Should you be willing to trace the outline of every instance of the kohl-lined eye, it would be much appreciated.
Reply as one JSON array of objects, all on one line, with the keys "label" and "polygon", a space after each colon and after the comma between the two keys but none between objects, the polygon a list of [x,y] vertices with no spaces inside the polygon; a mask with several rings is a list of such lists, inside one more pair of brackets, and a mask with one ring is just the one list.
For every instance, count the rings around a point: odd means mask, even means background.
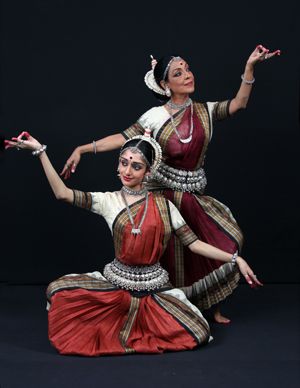
[{"label": "kohl-lined eye", "polygon": [[142,167],[140,164],[132,163],[132,168],[133,166],[134,170],[138,171],[143,168]]},{"label": "kohl-lined eye", "polygon": [[121,165],[124,166],[128,166],[128,162],[124,160],[120,160]]},{"label": "kohl-lined eye", "polygon": [[182,75],[182,72],[181,71],[177,71],[174,75],[174,77],[178,77]]}]

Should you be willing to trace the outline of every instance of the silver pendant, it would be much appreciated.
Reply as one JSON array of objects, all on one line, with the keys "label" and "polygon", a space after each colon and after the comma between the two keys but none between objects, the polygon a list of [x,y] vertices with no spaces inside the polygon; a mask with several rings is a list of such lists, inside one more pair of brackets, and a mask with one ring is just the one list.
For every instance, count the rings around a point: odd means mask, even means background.
[{"label": "silver pendant", "polygon": [[141,229],[139,228],[132,228],[132,229],[131,233],[135,235],[140,234],[141,234]]},{"label": "silver pendant", "polygon": [[180,138],[179,139],[180,142],[183,143],[189,143],[192,139],[192,135],[188,136],[190,137],[184,139]]}]

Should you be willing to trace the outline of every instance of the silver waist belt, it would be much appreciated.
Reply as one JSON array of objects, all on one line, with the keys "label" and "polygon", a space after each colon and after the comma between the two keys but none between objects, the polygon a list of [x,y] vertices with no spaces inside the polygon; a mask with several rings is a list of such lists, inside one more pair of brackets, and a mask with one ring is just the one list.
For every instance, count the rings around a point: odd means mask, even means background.
[{"label": "silver waist belt", "polygon": [[173,190],[188,192],[197,192],[201,194],[203,193],[207,184],[207,181],[204,169],[202,168],[192,171],[178,169],[171,167],[162,162],[158,169],[152,176],[154,180],[160,183],[164,186]]},{"label": "silver waist belt", "polygon": [[147,266],[134,266],[126,265],[121,262],[116,258],[113,261],[105,266],[103,273],[106,279],[114,285],[127,290],[138,291],[148,291],[158,289],[164,285],[169,282],[169,277],[167,271],[162,268],[159,263],[153,265]]}]

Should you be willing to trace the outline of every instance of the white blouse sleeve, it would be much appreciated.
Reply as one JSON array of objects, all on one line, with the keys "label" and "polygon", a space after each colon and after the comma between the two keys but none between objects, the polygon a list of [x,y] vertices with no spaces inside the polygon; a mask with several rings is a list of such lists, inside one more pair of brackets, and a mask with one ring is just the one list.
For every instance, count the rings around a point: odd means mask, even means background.
[{"label": "white blouse sleeve", "polygon": [[112,232],[112,226],[116,217],[124,207],[124,204],[120,192],[84,192],[76,190],[73,190],[74,194],[74,206],[77,206],[83,208],[103,217],[107,223]]},{"label": "white blouse sleeve", "polygon": [[230,116],[229,111],[229,107],[231,100],[224,100],[226,101],[214,102],[207,102],[208,111],[209,115],[211,131],[210,139],[210,141],[213,133],[213,122],[222,120]]},{"label": "white blouse sleeve", "polygon": [[107,202],[105,197],[106,197],[105,193],[99,192],[91,192],[92,202],[91,209],[90,209],[92,212],[102,216],[107,213]]},{"label": "white blouse sleeve", "polygon": [[168,201],[170,210],[171,221],[172,227],[175,231],[185,224],[187,224],[186,223],[179,211],[176,207],[172,202]]},{"label": "white blouse sleeve", "polygon": [[172,202],[168,201],[170,210],[171,223],[176,235],[184,246],[188,246],[189,245],[195,241],[199,239],[186,223],[179,211]]},{"label": "white blouse sleeve", "polygon": [[92,198],[92,205],[90,210],[95,213],[104,217],[110,228],[111,229],[114,220],[118,213],[124,208],[124,204],[120,192],[104,192],[106,193],[98,192],[93,192],[89,194],[91,194]]},{"label": "white blouse sleeve", "polygon": [[106,193],[98,192],[85,192],[77,190],[73,190],[74,196],[73,205],[84,209],[89,210],[102,216],[106,213],[107,213],[107,202],[106,197],[107,197]]},{"label": "white blouse sleeve", "polygon": [[162,126],[169,118],[170,117],[167,111],[163,106],[158,106],[160,107],[154,107],[150,109],[141,116],[138,120],[138,122],[144,129],[147,128],[151,129],[151,131],[153,135],[153,137],[155,137],[157,133]]}]

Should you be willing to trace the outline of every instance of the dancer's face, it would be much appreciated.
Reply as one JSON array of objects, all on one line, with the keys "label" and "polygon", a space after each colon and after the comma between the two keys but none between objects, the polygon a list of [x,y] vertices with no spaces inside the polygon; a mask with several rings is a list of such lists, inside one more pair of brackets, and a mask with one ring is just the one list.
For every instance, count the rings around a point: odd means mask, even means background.
[{"label": "dancer's face", "polygon": [[170,89],[173,95],[178,95],[189,94],[194,92],[194,76],[192,72],[189,67],[188,63],[182,59],[180,60],[175,60],[171,63],[168,74],[168,81],[166,81],[166,84]]},{"label": "dancer's face", "polygon": [[132,152],[129,148],[120,155],[118,169],[122,183],[125,186],[131,189],[136,190],[140,190],[142,183],[144,177],[147,170],[147,165],[138,152]]}]

